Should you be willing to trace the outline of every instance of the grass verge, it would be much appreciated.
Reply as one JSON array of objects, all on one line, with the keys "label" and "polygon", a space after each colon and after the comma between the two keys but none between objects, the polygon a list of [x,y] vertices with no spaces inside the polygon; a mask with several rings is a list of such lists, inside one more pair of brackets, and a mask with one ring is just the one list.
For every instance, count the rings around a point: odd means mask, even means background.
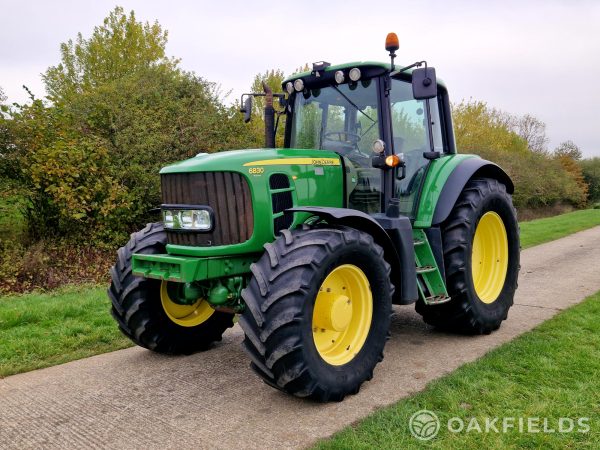
[{"label": "grass verge", "polygon": [[109,301],[106,294],[106,287],[93,287],[66,288],[48,293],[0,297],[0,377],[50,366],[98,354],[129,347],[133,344],[121,334],[109,313]]},{"label": "grass verge", "polygon": [[534,220],[520,223],[522,248],[526,248],[550,241],[587,229],[600,225],[600,209],[587,209],[572,212],[552,217]]},{"label": "grass verge", "polygon": [[[580,304],[562,312],[533,330],[496,349],[477,361],[464,365],[451,374],[429,384],[425,390],[392,406],[381,410],[357,424],[316,445],[317,449],[408,448],[459,449],[550,448],[598,448],[600,424],[600,405],[598,401],[600,389],[600,323],[600,292]],[[437,436],[428,442],[419,441],[411,435],[408,425],[410,417],[416,412],[424,409],[434,412],[439,418],[442,425]],[[574,421],[574,430],[583,429],[577,422],[579,418],[588,418],[589,432],[560,433],[559,418],[569,418]],[[459,417],[466,427],[459,433],[450,432],[447,427],[448,419]],[[499,431],[477,432],[475,422],[485,431],[486,418],[497,418]],[[515,428],[502,433],[502,420],[506,417],[515,417]],[[528,418],[537,418],[538,432],[528,432]],[[524,418],[523,432],[519,432],[518,418]],[[554,433],[542,431],[546,417],[546,430],[555,429]],[[563,430],[570,426],[568,420],[563,420]],[[452,426],[459,427],[459,422],[453,419]],[[471,431],[466,431],[472,422]]]}]

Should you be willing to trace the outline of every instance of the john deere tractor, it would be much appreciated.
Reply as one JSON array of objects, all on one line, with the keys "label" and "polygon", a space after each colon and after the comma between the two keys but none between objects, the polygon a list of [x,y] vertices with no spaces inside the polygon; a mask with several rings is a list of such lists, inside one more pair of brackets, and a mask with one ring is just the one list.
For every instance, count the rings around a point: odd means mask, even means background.
[{"label": "john deere tractor", "polygon": [[[233,324],[236,313],[245,336],[243,344],[253,370],[269,385],[296,396],[334,402],[357,392],[364,381],[372,378],[375,366],[381,361],[389,331],[392,306],[412,304],[427,323],[440,328],[470,334],[488,334],[500,326],[513,302],[519,267],[519,235],[515,209],[512,204],[513,182],[499,166],[473,155],[457,154],[447,89],[424,60],[404,67],[394,64],[398,38],[391,32],[385,42],[392,62],[358,62],[339,65],[315,63],[311,71],[294,75],[283,82],[283,94],[246,94],[243,106],[248,119],[254,95],[264,96],[266,148],[205,154],[162,168],[162,219],[133,234],[128,244],[119,250],[109,290],[113,315],[121,329],[134,343],[160,353],[187,354],[209,348]],[[284,148],[274,148],[275,116],[285,115]]]}]

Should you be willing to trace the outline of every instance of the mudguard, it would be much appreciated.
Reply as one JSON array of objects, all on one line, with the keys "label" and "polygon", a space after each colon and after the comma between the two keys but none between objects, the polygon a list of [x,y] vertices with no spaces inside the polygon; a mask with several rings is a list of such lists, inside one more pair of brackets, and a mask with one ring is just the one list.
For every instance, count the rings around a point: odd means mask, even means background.
[{"label": "mudguard", "polygon": [[451,173],[444,184],[436,205],[431,225],[433,226],[438,225],[446,220],[465,186],[470,179],[476,177],[486,177],[496,179],[505,185],[508,193],[511,194],[514,192],[514,185],[512,181],[505,171],[497,165],[489,161],[478,158],[470,158],[462,161]]},{"label": "mudguard", "polygon": [[323,207],[296,207],[285,210],[288,212],[306,212],[324,219],[329,223],[347,226],[366,232],[374,238],[375,242],[383,248],[386,261],[390,264],[392,270],[391,279],[396,289],[393,298],[393,304],[407,304],[414,303],[418,297],[416,269],[414,251],[414,245],[410,220],[406,217],[390,218],[382,214],[369,215],[357,210],[343,208]]}]

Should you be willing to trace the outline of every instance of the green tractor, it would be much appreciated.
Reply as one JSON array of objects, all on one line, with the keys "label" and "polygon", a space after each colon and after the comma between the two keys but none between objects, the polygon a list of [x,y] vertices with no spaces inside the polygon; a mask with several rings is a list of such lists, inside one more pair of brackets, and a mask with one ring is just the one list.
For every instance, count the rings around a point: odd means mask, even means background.
[{"label": "green tractor", "polygon": [[[398,38],[391,32],[385,44],[392,63],[362,62],[333,66],[326,62],[314,63],[312,71],[294,75],[282,83],[285,94],[247,94],[243,105],[248,120],[253,96],[264,95],[266,148],[203,154],[161,169],[163,220],[133,234],[128,244],[119,250],[109,290],[113,315],[123,333],[140,346],[166,354],[187,354],[209,348],[234,322],[236,313],[245,336],[243,344],[255,372],[269,385],[296,396],[335,402],[358,392],[363,381],[371,379],[388,339],[392,305],[413,304],[428,325],[469,334],[488,334],[500,326],[513,302],[519,268],[519,230],[511,196],[515,186],[500,167],[475,155],[456,154],[448,91],[424,61],[400,68],[393,64]],[[274,102],[285,116],[284,148],[274,148]]]}]

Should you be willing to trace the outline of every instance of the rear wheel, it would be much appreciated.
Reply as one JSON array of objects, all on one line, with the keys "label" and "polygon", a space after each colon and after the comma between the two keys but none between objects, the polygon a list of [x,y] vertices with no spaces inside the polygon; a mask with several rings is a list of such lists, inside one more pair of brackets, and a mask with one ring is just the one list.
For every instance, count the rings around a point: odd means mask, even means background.
[{"label": "rear wheel", "polygon": [[179,354],[187,354],[208,348],[214,341],[220,341],[223,333],[226,329],[233,326],[233,314],[214,311],[207,302],[200,298],[190,304],[182,304],[176,300],[182,284],[133,276],[131,269],[131,258],[133,253],[151,254],[166,253],[166,235],[161,223],[148,224],[143,230],[133,234],[128,244],[119,249],[117,262],[110,270],[112,282],[107,292],[113,305],[111,311],[122,332],[138,345],[160,353]]},{"label": "rear wheel", "polygon": [[442,227],[442,234],[447,287],[451,301],[445,304],[428,306],[420,301],[417,304],[417,310],[427,323],[443,328],[467,333],[486,334],[498,328],[503,320],[507,318],[508,311],[512,305],[517,283],[519,267],[519,233],[515,210],[511,198],[504,185],[493,179],[473,179],[467,183],[450,215]]},{"label": "rear wheel", "polygon": [[383,258],[383,251],[369,235],[347,227],[333,228],[316,228],[290,231],[285,229],[275,243],[265,245],[266,251],[256,264],[251,265],[253,276],[247,288],[242,292],[247,308],[239,321],[245,333],[244,347],[252,360],[251,366],[268,384],[296,396],[313,398],[320,401],[340,401],[348,394],[357,393],[362,383],[371,378],[376,364],[381,361],[390,323],[392,287],[389,277],[390,268]]}]

